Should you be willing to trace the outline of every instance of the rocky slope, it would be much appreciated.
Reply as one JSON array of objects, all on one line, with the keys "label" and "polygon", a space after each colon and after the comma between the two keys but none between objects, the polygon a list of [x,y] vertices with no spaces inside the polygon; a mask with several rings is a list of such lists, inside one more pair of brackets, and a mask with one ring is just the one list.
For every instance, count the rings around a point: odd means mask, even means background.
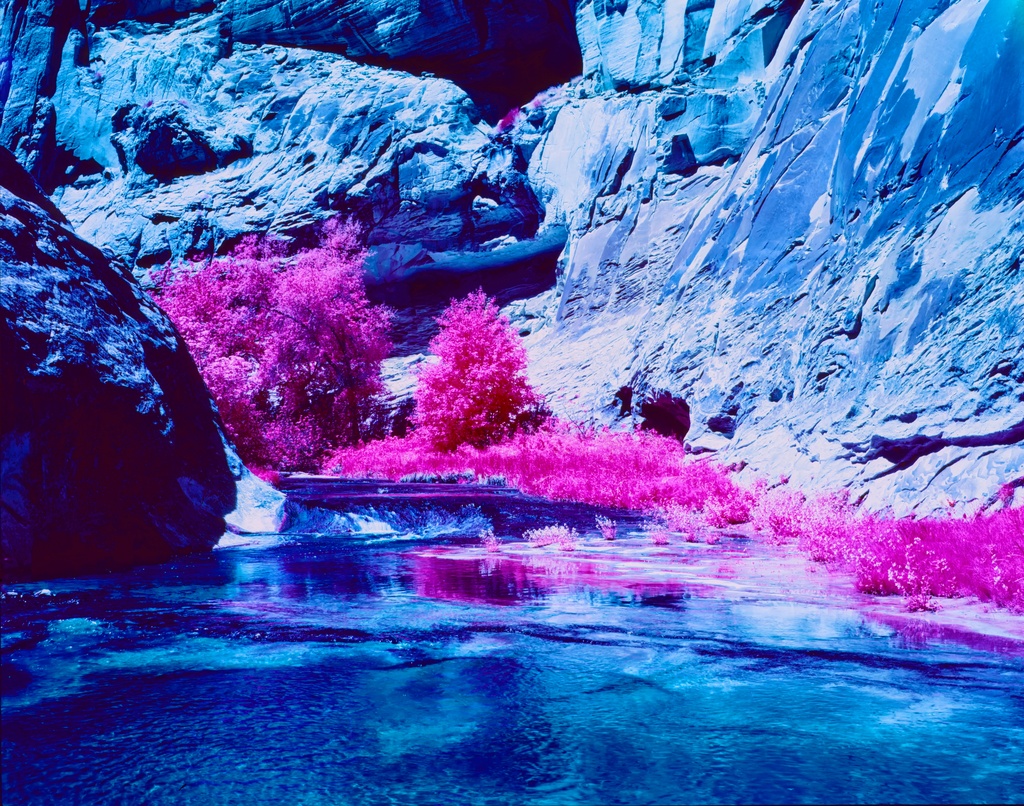
[{"label": "rocky slope", "polygon": [[169,321],[127,272],[71,233],[63,218],[6,150],[0,149],[0,338],[3,350],[2,541],[4,579],[64,575],[128,566],[210,548],[225,531],[225,516],[237,509],[236,481],[242,481],[243,506],[260,493],[225,443],[203,382]]},{"label": "rocky slope", "polygon": [[[0,25],[0,42],[14,42],[13,59],[0,75],[1,136],[54,192],[53,198],[81,234],[131,261],[138,270],[197,251],[223,251],[244,231],[269,229],[302,238],[312,222],[339,210],[364,222],[372,248],[371,278],[382,282],[489,269],[492,285],[537,267],[523,294],[558,270],[555,289],[510,307],[528,338],[537,380],[561,414],[614,423],[613,395],[621,385],[685,395],[692,407],[694,445],[812,487],[854,486],[873,505],[935,509],[948,499],[983,501],[999,483],[1024,475],[1024,278],[1024,9],[1012,0],[886,0],[869,6],[853,0],[583,0],[566,4],[441,3],[247,3],[176,0],[94,3],[81,12],[51,0],[19,0]],[[512,101],[526,105],[494,128],[495,110]],[[567,14],[575,17],[575,41],[566,46]]]}]

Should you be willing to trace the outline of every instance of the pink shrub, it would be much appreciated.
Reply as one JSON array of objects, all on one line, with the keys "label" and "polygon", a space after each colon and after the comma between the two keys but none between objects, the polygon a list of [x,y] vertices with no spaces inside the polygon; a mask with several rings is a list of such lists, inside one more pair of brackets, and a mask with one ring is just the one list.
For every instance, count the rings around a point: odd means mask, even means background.
[{"label": "pink shrub", "polygon": [[925,594],[916,594],[907,598],[905,609],[909,612],[935,612],[940,609],[940,606],[933,602],[929,596]]},{"label": "pink shrub", "polygon": [[538,548],[554,544],[564,551],[574,551],[579,537],[578,532],[574,529],[562,524],[559,524],[526,531],[522,538]]},{"label": "pink shrub", "polygon": [[321,246],[287,259],[282,244],[269,238],[247,237],[227,258],[163,273],[163,288],[155,295],[181,333],[216,402],[228,432],[246,463],[263,468],[314,469],[324,451],[357,440],[372,397],[383,390],[379,365],[390,351],[388,310],[368,303],[362,279],[363,252],[353,229],[333,223],[326,226]]},{"label": "pink shrub", "polygon": [[596,526],[603,539],[610,541],[616,540],[617,532],[617,526],[616,522],[608,518],[601,516],[596,516]]},{"label": "pink shrub", "polygon": [[670,541],[670,537],[669,530],[662,524],[655,522],[650,522],[643,524],[644,530],[648,533],[652,543],[659,546],[668,545]]},{"label": "pink shrub", "polygon": [[350,477],[380,477],[397,480],[415,473],[442,475],[468,471],[477,477],[501,476],[521,491],[553,499],[654,513],[670,505],[699,512],[709,508],[714,522],[736,523],[749,514],[753,495],[735,483],[728,468],[710,461],[688,458],[679,442],[648,432],[639,433],[600,431],[587,433],[562,422],[552,422],[534,433],[518,433],[504,442],[481,448],[463,445],[452,451],[439,451],[418,431],[405,438],[393,438],[338,450],[324,463],[324,470]]},{"label": "pink shrub", "polygon": [[942,596],[975,595],[982,599],[1024,613],[1024,509],[1005,509],[995,513],[967,519],[904,519],[886,520],[869,517],[863,519],[860,533],[849,549],[850,559],[856,568],[859,588],[867,593]]},{"label": "pink shrub", "polygon": [[782,543],[800,536],[806,515],[806,498],[802,493],[785,490],[763,492],[752,512],[752,522],[755,529],[764,533],[772,543]]},{"label": "pink shrub", "polygon": [[763,495],[753,512],[753,525],[776,543],[794,539],[816,561],[848,568],[855,572],[858,589],[869,594],[911,596],[909,606],[918,609],[933,596],[951,597],[972,595],[1018,611],[1024,611],[1024,510],[1009,509],[968,519],[944,518],[891,518],[861,511],[849,503],[846,493],[808,499],[797,493],[773,491]]},{"label": "pink shrub", "polygon": [[430,344],[431,351],[438,357],[437,363],[428,366],[421,372],[415,394],[416,408],[414,419],[418,431],[436,450],[453,451],[462,445],[483,446],[508,437],[521,427],[538,419],[542,400],[533,390],[526,376],[527,358],[519,336],[491,299],[479,291],[460,301],[453,301],[438,320],[440,331]]},{"label": "pink shrub", "polygon": [[487,551],[493,553],[500,551],[501,547],[501,542],[495,535],[492,529],[487,529],[480,532],[479,536],[486,550]]},{"label": "pink shrub", "polygon": [[495,127],[496,133],[501,134],[506,133],[512,129],[518,121],[522,115],[522,109],[519,107],[513,107],[499,120]]},{"label": "pink shrub", "polygon": [[701,512],[672,503],[660,510],[659,516],[669,529],[681,534],[687,542],[698,542],[701,534],[705,532],[707,524]]}]

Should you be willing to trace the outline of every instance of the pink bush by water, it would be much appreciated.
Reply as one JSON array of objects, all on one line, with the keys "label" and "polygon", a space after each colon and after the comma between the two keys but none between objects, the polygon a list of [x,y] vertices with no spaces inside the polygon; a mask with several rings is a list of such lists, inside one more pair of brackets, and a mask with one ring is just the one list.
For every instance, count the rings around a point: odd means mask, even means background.
[{"label": "pink bush by water", "polygon": [[527,358],[521,339],[490,298],[479,290],[460,301],[454,301],[437,320],[441,330],[430,343],[430,349],[438,360],[421,371],[415,393],[416,408],[414,416],[418,435],[437,450],[450,451],[464,445],[481,447],[508,437],[522,427],[539,422],[541,398],[533,391],[526,374]]},{"label": "pink bush by water", "polygon": [[504,442],[483,448],[463,445],[450,452],[437,450],[417,432],[406,438],[392,438],[336,451],[325,463],[324,469],[348,477],[379,477],[397,480],[414,473],[441,475],[470,471],[477,477],[503,476],[510,485],[528,493],[560,500],[648,512],[673,504],[707,511],[714,523],[741,523],[748,520],[753,496],[733,481],[729,468],[713,462],[687,458],[679,442],[648,432],[637,433],[598,431],[587,433],[563,422],[554,422],[534,433],[519,433]]},{"label": "pink bush by water", "polygon": [[968,518],[893,518],[863,511],[851,505],[845,493],[809,499],[798,493],[774,491],[763,494],[753,512],[753,526],[775,543],[793,540],[815,560],[853,570],[860,591],[882,595],[895,594],[911,597],[911,609],[927,609],[928,596],[955,597],[972,595],[1019,612],[1024,612],[1024,509],[1005,509]]},{"label": "pink bush by water", "polygon": [[525,531],[523,535],[524,540],[537,547],[543,547],[551,545],[555,545],[563,551],[575,551],[580,534],[576,530],[563,524],[558,524]]},{"label": "pink bush by water", "polygon": [[156,296],[181,333],[218,406],[228,432],[246,463],[257,468],[314,469],[324,451],[359,439],[370,401],[383,390],[379,366],[392,348],[387,336],[390,315],[386,309],[368,303],[362,279],[363,252],[354,229],[333,222],[325,228],[322,246],[288,257],[281,242],[249,236],[226,258],[165,271]]},{"label": "pink bush by water", "polygon": [[586,432],[565,423],[553,423],[536,434],[518,434],[506,442],[481,449],[464,446],[452,452],[438,452],[415,434],[404,439],[391,439],[337,451],[327,463],[331,469],[347,477],[382,477],[395,480],[415,472],[440,475],[468,471],[479,477],[502,475],[521,491],[554,499],[632,510],[657,515],[667,528],[690,541],[716,542],[720,526],[743,525],[771,543],[794,543],[816,561],[852,570],[862,592],[908,596],[916,609],[929,609],[929,596],[974,596],[1011,609],[1024,612],[1024,512],[1010,508],[968,519],[919,519],[886,517],[864,511],[850,503],[846,493],[810,498],[783,485],[770,488],[764,482],[747,489],[736,482],[732,466],[686,456],[678,442],[649,433]]}]

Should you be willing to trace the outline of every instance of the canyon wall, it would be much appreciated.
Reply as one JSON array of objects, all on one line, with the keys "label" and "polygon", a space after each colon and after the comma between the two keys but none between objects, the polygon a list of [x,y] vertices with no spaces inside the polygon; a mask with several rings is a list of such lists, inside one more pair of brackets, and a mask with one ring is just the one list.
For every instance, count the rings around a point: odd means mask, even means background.
[{"label": "canyon wall", "polygon": [[[17,0],[0,23],[0,42],[14,43],[0,77],[0,136],[45,186],[79,234],[127,260],[143,278],[149,267],[196,253],[224,252],[243,232],[269,230],[302,240],[316,221],[340,212],[362,222],[371,246],[370,281],[399,284],[485,270],[497,284],[536,263],[556,278],[553,289],[508,307],[530,345],[534,377],[561,415],[620,425],[612,399],[619,386],[684,395],[694,410],[693,447],[812,488],[851,487],[872,506],[931,511],[954,500],[984,502],[1001,483],[1024,475],[1024,45],[1024,9],[1015,0],[686,0],[619,0],[510,4],[423,0],[417,3],[248,3],[160,0],[63,5],[57,0]],[[503,104],[521,105],[495,123]]]},{"label": "canyon wall", "polygon": [[537,377],[562,398],[561,409],[613,414],[612,394],[623,383],[644,391],[661,387],[685,396],[695,408],[694,444],[810,486],[867,491],[870,505],[940,509],[948,499],[983,501],[998,483],[1024,475],[1024,8],[1011,0],[865,3],[838,0],[780,5],[755,1],[681,5],[621,4],[582,3],[578,17],[591,96],[563,106],[529,168],[549,216],[562,216],[570,238],[562,260],[557,313],[549,330],[532,336]]}]

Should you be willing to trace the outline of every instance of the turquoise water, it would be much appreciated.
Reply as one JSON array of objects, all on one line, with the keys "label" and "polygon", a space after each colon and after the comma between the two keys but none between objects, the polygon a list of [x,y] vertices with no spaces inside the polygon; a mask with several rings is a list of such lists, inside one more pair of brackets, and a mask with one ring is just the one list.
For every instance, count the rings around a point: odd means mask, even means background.
[{"label": "turquoise water", "polygon": [[1020,802],[1024,798],[1024,660],[1018,642],[951,640],[872,620],[853,600],[837,602],[839,585],[776,563],[782,582],[766,571],[747,540],[727,538],[717,545],[652,547],[640,535],[607,544],[592,535],[574,553],[507,541],[500,552],[486,553],[456,520],[422,538],[359,524],[362,534],[297,535],[216,550],[212,555],[100,578],[6,587],[3,601],[3,803],[567,803]]}]

